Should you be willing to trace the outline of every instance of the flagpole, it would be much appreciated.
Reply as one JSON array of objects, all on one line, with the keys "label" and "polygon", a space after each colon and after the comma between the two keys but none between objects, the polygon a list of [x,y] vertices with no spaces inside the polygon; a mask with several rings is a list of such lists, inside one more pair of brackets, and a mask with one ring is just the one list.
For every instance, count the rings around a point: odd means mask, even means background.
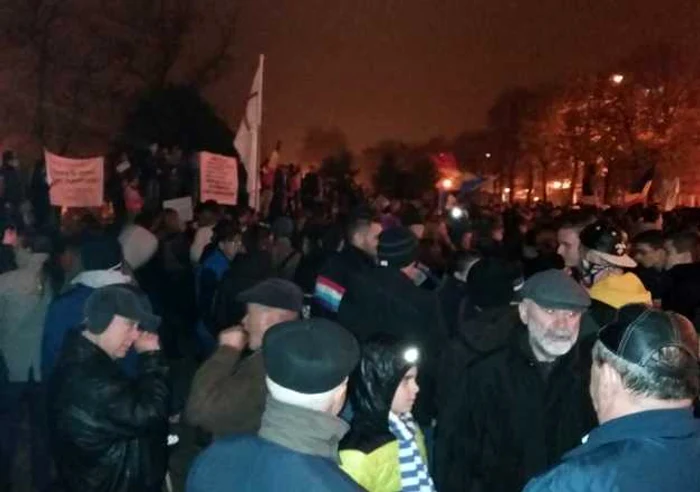
[{"label": "flagpole", "polygon": [[260,164],[261,142],[260,135],[262,123],[263,109],[264,72],[264,54],[260,54],[259,57],[260,83],[260,89],[258,103],[258,116],[257,120],[259,123],[256,127],[254,133],[253,151],[255,156],[254,161],[254,173],[253,184],[254,196],[252,201],[252,205],[255,210],[259,210],[260,206]]}]

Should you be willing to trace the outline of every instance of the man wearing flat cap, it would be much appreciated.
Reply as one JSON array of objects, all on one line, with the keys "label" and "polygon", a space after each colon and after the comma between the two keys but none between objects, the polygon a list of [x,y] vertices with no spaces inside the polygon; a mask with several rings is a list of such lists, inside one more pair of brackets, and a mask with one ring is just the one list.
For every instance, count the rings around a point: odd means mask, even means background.
[{"label": "man wearing flat cap", "polygon": [[[195,374],[186,406],[185,416],[189,423],[217,436],[233,433],[253,433],[259,429],[265,401],[265,367],[261,351],[263,336],[274,325],[299,318],[303,305],[303,292],[294,284],[286,280],[273,278],[261,282],[240,294],[236,299],[246,305],[246,314],[242,321],[242,325],[223,330],[219,336],[219,347]],[[244,357],[246,348],[253,352]]]},{"label": "man wearing flat cap", "polygon": [[334,322],[320,318],[279,323],[264,334],[262,354],[267,372],[265,383],[268,392],[261,427],[256,435],[232,435],[219,438],[197,458],[190,472],[187,483],[187,492],[259,492],[286,491],[295,492],[358,491],[362,489],[339,469],[338,441],[349,431],[349,425],[337,416],[345,401],[348,377],[359,360],[359,346],[352,334]]},{"label": "man wearing flat cap", "polygon": [[698,364],[698,338],[692,323],[681,315],[654,309],[644,304],[630,304],[619,309],[617,318],[602,329],[593,348],[590,392],[600,425],[582,440],[582,445],[564,455],[558,466],[529,483],[526,492],[578,491],[615,492],[700,491],[700,420],[693,418],[692,402],[698,398],[700,383]]},{"label": "man wearing flat cap", "polygon": [[449,427],[456,437],[450,440],[451,449],[440,449],[441,455],[449,457],[437,474],[439,478],[438,489],[447,492],[493,491],[500,492],[520,491],[530,478],[545,470],[565,452],[576,446],[580,440],[595,424],[595,416],[588,391],[591,339],[579,340],[581,315],[591,303],[586,290],[561,270],[549,270],[534,275],[527,280],[521,290],[521,301],[518,307],[521,323],[505,346],[486,355],[467,370],[461,387],[455,389],[459,411],[452,413],[454,421]]},{"label": "man wearing flat cap", "polygon": [[[96,289],[85,302],[83,329],[69,332],[48,385],[50,441],[58,474],[66,492],[160,492],[167,467],[167,438],[170,395],[167,366],[161,354],[158,337],[155,333],[161,319],[152,313],[147,301],[134,288],[116,285]],[[139,355],[140,370],[136,381],[127,377],[117,362],[125,356],[132,346]]]}]

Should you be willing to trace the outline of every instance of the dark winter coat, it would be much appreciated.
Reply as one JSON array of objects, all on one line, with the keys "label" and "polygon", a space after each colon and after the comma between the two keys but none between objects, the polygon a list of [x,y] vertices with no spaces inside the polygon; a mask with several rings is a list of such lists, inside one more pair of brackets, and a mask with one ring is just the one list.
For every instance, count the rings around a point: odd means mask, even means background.
[{"label": "dark winter coat", "polygon": [[437,432],[454,436],[438,473],[439,478],[438,489],[447,492],[519,492],[528,480],[556,462],[562,454],[576,446],[580,440],[595,424],[596,420],[589,394],[589,380],[592,340],[579,341],[568,354],[557,360],[548,375],[536,361],[529,346],[527,329],[521,324],[507,346],[482,359],[467,371],[461,385],[453,389],[458,406],[451,422],[444,422]]},{"label": "dark winter coat", "polygon": [[421,389],[414,411],[415,418],[422,425],[426,425],[435,415],[434,399],[435,379],[439,357],[446,344],[447,336],[437,294],[422,289],[414,285],[412,281],[399,270],[388,268],[376,268],[363,275],[354,277],[338,314],[338,321],[353,333],[361,342],[377,334],[386,333],[417,344],[422,354],[421,365],[418,380]]},{"label": "dark winter coat", "polygon": [[530,482],[524,492],[627,492],[700,491],[700,420],[694,419],[690,409],[645,411],[610,421],[593,430],[584,444],[566,454],[559,465],[544,475]]},{"label": "dark winter coat", "polygon": [[160,492],[167,466],[167,436],[170,393],[167,382],[168,369],[159,352],[140,354],[141,367],[138,381],[131,381],[125,376],[116,362],[77,330],[68,334],[56,367],[49,382],[49,422],[51,443],[58,473],[68,492]]},{"label": "dark winter coat", "polygon": [[343,298],[349,288],[352,281],[355,277],[361,277],[367,274],[375,268],[375,261],[362,251],[348,243],[342,251],[330,257],[319,273],[316,283],[312,308],[313,315],[332,319],[336,319]]},{"label": "dark winter coat", "polygon": [[695,323],[696,329],[700,329],[700,263],[694,263],[690,264],[677,265],[666,272],[667,276],[668,287],[662,298],[662,309],[669,311],[674,311],[685,316]]},{"label": "dark winter coat", "polygon": [[452,336],[458,331],[459,325],[459,320],[460,306],[464,303],[468,302],[467,295],[467,284],[457,279],[452,275],[446,275],[439,286],[436,291],[441,305],[441,309],[444,316],[445,325],[449,335]]}]

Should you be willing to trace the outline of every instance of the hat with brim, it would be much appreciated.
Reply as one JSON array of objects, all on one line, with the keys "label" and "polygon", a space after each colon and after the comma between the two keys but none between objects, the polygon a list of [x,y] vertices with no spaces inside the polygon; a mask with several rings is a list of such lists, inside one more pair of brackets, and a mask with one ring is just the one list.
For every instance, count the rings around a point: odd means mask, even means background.
[{"label": "hat with brim", "polygon": [[592,263],[597,264],[604,264],[622,268],[636,268],[637,264],[628,254],[619,255],[611,254],[595,250],[589,250],[586,254],[586,259]]},{"label": "hat with brim", "polygon": [[529,299],[541,307],[547,309],[565,310],[579,312],[583,312],[590,306],[591,302],[588,292],[569,276],[561,270],[552,269],[532,275],[524,284],[519,293],[521,300]]},{"label": "hat with brim", "polygon": [[304,295],[300,288],[295,284],[287,280],[276,278],[272,278],[263,281],[248,289],[240,293],[236,298],[238,302],[246,304],[256,304],[279,309],[295,312],[299,312],[303,309]]},{"label": "hat with brim", "polygon": [[613,224],[606,221],[599,221],[585,227],[580,234],[581,245],[586,249],[585,259],[592,263],[613,266],[621,268],[635,268],[638,264],[627,254],[628,246],[626,243],[624,232]]},{"label": "hat with brim", "polygon": [[99,334],[105,331],[116,316],[120,316],[138,323],[140,327],[147,331],[156,331],[161,322],[161,318],[153,313],[149,303],[131,288],[119,285],[112,285],[95,290],[87,299],[84,310],[86,328],[90,333]]}]

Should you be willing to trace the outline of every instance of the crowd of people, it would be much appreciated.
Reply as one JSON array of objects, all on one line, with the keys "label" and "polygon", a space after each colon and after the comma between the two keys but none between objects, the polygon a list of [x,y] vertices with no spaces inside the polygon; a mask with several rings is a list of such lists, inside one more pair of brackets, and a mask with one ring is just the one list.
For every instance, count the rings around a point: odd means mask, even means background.
[{"label": "crowd of people", "polygon": [[[261,210],[201,202],[191,223],[184,223],[176,210],[161,207],[166,188],[180,179],[160,180],[124,159],[116,159],[114,215],[33,213],[32,203],[45,203],[22,188],[10,154],[1,173],[0,350],[0,491],[22,490],[75,492],[250,491],[507,492],[700,490],[699,352],[700,300],[700,212],[692,208],[662,213],[652,205],[606,209],[461,202],[441,211],[434,203],[363,196],[353,185],[333,186],[290,166],[263,169]],[[177,162],[183,156],[154,153],[149,161]],[[185,447],[192,449],[191,459],[173,459]]]}]

